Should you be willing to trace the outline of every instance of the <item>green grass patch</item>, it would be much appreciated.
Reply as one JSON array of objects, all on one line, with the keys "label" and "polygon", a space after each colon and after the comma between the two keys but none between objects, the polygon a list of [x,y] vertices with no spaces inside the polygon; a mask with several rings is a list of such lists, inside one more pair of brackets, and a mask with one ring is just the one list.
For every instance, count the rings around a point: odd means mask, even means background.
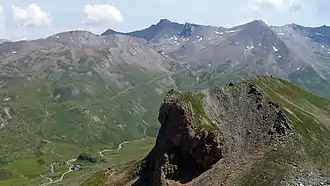
[{"label": "green grass patch", "polygon": [[198,128],[209,131],[213,131],[218,130],[218,127],[208,118],[206,114],[203,106],[203,102],[204,94],[202,93],[195,93],[188,92],[184,93],[181,93],[180,96],[181,100],[185,103],[187,104],[191,104],[192,107],[196,117],[197,121]]}]

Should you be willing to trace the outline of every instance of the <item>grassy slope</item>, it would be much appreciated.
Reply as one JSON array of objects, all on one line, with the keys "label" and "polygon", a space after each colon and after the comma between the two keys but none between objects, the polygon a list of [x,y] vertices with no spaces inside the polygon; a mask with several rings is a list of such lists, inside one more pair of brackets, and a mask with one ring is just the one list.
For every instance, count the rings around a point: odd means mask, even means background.
[{"label": "grassy slope", "polygon": [[261,77],[250,80],[250,82],[256,83],[272,100],[280,104],[280,106],[286,110],[286,115],[291,119],[295,131],[297,135],[293,146],[287,147],[279,147],[277,151],[270,152],[259,162],[246,172],[241,175],[237,180],[232,183],[235,185],[280,185],[281,181],[286,178],[290,179],[294,176],[295,172],[302,169],[311,170],[311,171],[320,170],[325,174],[330,174],[330,164],[329,160],[330,156],[330,102],[327,100],[316,96],[284,80],[266,77]]},{"label": "grassy slope", "polygon": [[[1,100],[10,97],[10,101],[0,101],[0,105],[4,107],[10,107],[12,117],[7,125],[0,129],[1,144],[0,155],[0,169],[10,174],[0,177],[0,185],[9,185],[21,183],[35,185],[45,181],[39,175],[49,173],[49,163],[56,161],[63,161],[71,159],[84,151],[96,155],[99,150],[115,148],[123,141],[140,139],[145,137],[145,128],[149,128],[146,132],[149,136],[154,136],[157,132],[158,103],[163,99],[163,94],[157,91],[166,91],[170,88],[164,81],[164,77],[149,84],[147,82],[162,74],[144,72],[135,67],[122,66],[118,73],[123,73],[118,80],[120,83],[113,82],[103,79],[95,73],[91,75],[79,75],[75,74],[58,76],[57,78],[39,79],[29,81],[25,78],[8,79],[8,86],[0,90]],[[126,89],[137,85],[143,85],[133,89]],[[79,90],[76,96],[72,95],[74,90]],[[55,96],[59,94],[63,95],[59,98]],[[65,172],[67,169],[59,172]]]},{"label": "grassy slope", "polygon": [[84,174],[84,172],[79,172],[79,176],[75,176],[67,183],[63,181],[62,185],[67,185],[72,184],[77,185],[77,183],[82,183],[80,184],[88,186],[103,185],[107,179],[107,176],[104,176],[104,172],[107,172],[101,169],[108,168],[117,169],[121,170],[127,167],[131,167],[133,163],[140,160],[144,158],[153,147],[154,146],[155,138],[148,138],[148,139],[136,141],[133,141],[124,145],[122,149],[113,151],[114,152],[105,153],[105,157],[104,157],[107,161],[103,166],[99,168],[99,172],[92,174]]}]

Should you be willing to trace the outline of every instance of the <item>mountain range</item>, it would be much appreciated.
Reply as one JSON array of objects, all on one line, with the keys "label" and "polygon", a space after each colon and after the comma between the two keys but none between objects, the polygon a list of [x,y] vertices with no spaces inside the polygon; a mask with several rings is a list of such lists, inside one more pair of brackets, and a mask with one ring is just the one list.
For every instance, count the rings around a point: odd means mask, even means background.
[{"label": "mountain range", "polygon": [[159,106],[167,90],[190,91],[204,89],[231,82],[236,82],[260,75],[266,75],[283,78],[308,90],[322,97],[329,98],[330,83],[330,27],[325,26],[314,28],[305,27],[293,24],[278,27],[270,26],[259,20],[231,28],[199,25],[190,23],[181,24],[162,19],[156,24],[142,30],[126,33],[119,32],[109,29],[100,36],[86,31],[73,31],[55,34],[46,38],[31,41],[5,42],[0,45],[0,135],[1,139],[0,160],[0,181],[2,185],[24,184],[28,182],[32,185],[41,184],[49,179],[54,180],[61,178],[60,169],[56,174],[49,174],[49,166],[55,162],[62,162],[77,157],[80,153],[98,154],[117,147],[124,142],[156,137],[160,126],[157,120]]},{"label": "mountain range", "polygon": [[234,81],[239,79],[257,75],[267,74],[285,78],[317,94],[328,97],[329,85],[330,34],[330,27],[326,26],[316,27],[304,27],[299,25],[293,24],[282,26],[268,26],[262,21],[258,20],[242,25],[231,28],[198,25],[189,23],[181,24],[162,19],[159,23],[148,28],[134,32],[124,33],[120,33],[112,30],[108,30],[101,35],[119,34],[142,38],[148,41],[149,45],[163,55],[178,62],[195,66],[212,66],[213,71],[218,68],[224,71],[224,76]]}]

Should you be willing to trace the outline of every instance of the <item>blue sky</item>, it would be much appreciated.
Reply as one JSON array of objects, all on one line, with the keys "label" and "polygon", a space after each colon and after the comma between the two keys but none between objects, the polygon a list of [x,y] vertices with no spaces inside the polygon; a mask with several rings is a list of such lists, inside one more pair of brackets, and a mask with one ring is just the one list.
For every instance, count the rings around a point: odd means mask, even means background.
[{"label": "blue sky", "polygon": [[129,31],[141,29],[157,22],[162,18],[167,18],[173,21],[182,22],[190,22],[202,24],[228,27],[244,23],[256,19],[260,19],[271,25],[281,25],[290,23],[294,23],[311,26],[330,25],[330,0],[219,0],[206,0],[202,1],[192,0],[97,0],[58,0],[54,1],[44,0],[0,0],[0,38],[13,40],[41,38],[60,32],[71,30],[82,29],[91,31],[97,34],[101,33],[108,28],[110,28],[120,31]]}]

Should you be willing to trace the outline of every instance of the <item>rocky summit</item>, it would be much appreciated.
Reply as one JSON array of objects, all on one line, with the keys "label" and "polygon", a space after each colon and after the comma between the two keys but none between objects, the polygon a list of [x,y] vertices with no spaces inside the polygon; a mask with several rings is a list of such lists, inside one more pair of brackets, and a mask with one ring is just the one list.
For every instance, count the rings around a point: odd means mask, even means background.
[{"label": "rocky summit", "polygon": [[[220,88],[215,88],[208,91],[197,93],[185,93],[181,94],[174,91],[168,93],[160,110],[159,121],[162,125],[154,148],[144,161],[141,176],[136,185],[154,186],[155,185],[166,185],[167,180],[173,180],[182,183],[187,183],[210,169],[220,160],[217,169],[221,169],[221,174],[217,176],[217,182],[224,182],[226,177],[230,175],[231,171],[241,167],[244,161],[249,162],[252,158],[272,150],[277,146],[288,142],[292,133],[290,121],[287,118],[279,106],[265,97],[254,84],[246,84],[242,86],[235,86]],[[204,183],[204,179],[193,181],[198,185]]]},{"label": "rocky summit", "polygon": [[[135,170],[134,182],[122,182],[123,180],[113,180],[112,176],[107,177],[108,185],[117,184],[141,186],[182,185],[293,185],[305,184],[326,185],[330,182],[329,146],[330,142],[329,102],[320,105],[322,99],[312,95],[301,89],[283,80],[270,77],[260,77],[247,81],[213,88],[196,92],[179,92],[172,90],[168,92],[159,110],[158,119],[161,125],[155,144],[152,150],[139,164]],[[301,104],[314,105],[311,107],[320,109],[320,113],[303,108]],[[127,168],[123,170],[125,175],[133,169]],[[303,176],[307,172],[313,176],[307,178]],[[286,90],[285,94],[280,90]]]}]

